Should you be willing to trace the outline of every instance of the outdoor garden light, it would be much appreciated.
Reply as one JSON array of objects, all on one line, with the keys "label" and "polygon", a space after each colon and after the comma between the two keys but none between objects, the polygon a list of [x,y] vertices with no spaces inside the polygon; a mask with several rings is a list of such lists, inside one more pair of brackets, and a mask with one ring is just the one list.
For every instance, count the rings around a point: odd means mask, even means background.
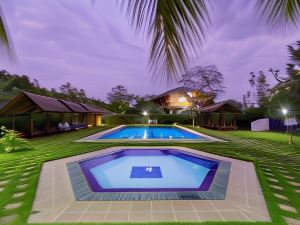
[{"label": "outdoor garden light", "polygon": [[288,111],[287,109],[283,108],[282,111],[283,114],[286,115]]},{"label": "outdoor garden light", "polygon": [[148,114],[147,111],[144,111],[143,114],[145,116],[149,115]]}]

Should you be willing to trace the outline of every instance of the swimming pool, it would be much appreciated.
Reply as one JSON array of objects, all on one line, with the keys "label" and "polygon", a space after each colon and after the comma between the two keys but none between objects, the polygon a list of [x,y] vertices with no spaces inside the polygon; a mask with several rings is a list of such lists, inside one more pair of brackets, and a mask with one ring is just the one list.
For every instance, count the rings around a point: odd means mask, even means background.
[{"label": "swimming pool", "polygon": [[99,136],[100,137],[97,137],[98,140],[105,139],[130,139],[128,140],[135,139],[140,139],[144,140],[151,139],[168,140],[177,139],[182,140],[186,139],[199,140],[206,140],[208,139],[200,134],[198,134],[182,129],[178,127],[172,126],[124,126],[120,128]]},{"label": "swimming pool", "polygon": [[207,191],[211,183],[219,164],[219,162],[193,156],[174,150],[151,150],[147,149],[139,150],[140,149],[133,150],[127,149],[115,153],[84,161],[80,163],[81,168],[89,183],[92,190],[96,192],[111,191],[146,191],[195,190]]},{"label": "swimming pool", "polygon": [[[221,161],[193,154],[173,148],[148,149],[142,148],[130,149],[121,149],[117,151],[79,161],[68,165],[69,171],[73,185],[74,192],[81,196],[93,196],[93,198],[108,198],[108,200],[117,196],[121,196],[124,200],[135,197],[142,201],[143,198],[150,199],[163,199],[167,197],[174,199],[180,199],[180,196],[193,195],[195,199],[215,196],[209,192],[218,193],[218,197],[225,195],[229,170],[227,164]],[[223,189],[217,186],[221,185],[213,182],[222,182]],[[100,194],[111,193],[113,195],[102,195]],[[84,190],[77,190],[77,186]],[[215,177],[219,170],[219,176]],[[205,194],[198,195],[200,192]],[[153,196],[149,197],[150,192]],[[134,193],[133,195],[128,193]]]}]

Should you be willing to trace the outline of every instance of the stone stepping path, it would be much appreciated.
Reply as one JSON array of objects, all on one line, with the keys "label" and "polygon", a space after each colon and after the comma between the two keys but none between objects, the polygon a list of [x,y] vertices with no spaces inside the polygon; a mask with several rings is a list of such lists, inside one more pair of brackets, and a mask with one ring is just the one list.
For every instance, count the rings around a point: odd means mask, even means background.
[{"label": "stone stepping path", "polygon": [[276,176],[272,173],[266,172],[265,175],[273,177]]},{"label": "stone stepping path", "polygon": [[21,197],[25,195],[25,192],[18,192],[20,193],[15,193],[12,197],[12,198],[16,198]]},{"label": "stone stepping path", "polygon": [[270,187],[278,190],[283,190],[283,188],[279,186],[274,185],[270,185]]},{"label": "stone stepping path", "polygon": [[280,173],[289,174],[289,172],[284,170],[278,170]]},{"label": "stone stepping path", "polygon": [[0,181],[0,186],[2,186],[8,183],[8,181]]},{"label": "stone stepping path", "polygon": [[279,204],[279,207],[283,210],[295,213],[297,213],[297,210],[294,208],[293,207],[282,204]]},{"label": "stone stepping path", "polygon": [[11,215],[0,218],[0,224],[6,224],[10,223],[16,219],[17,215],[13,214],[14,215]]},{"label": "stone stepping path", "polygon": [[20,202],[18,203],[13,203],[9,204],[4,207],[6,209],[14,209],[18,208],[23,204]]},{"label": "stone stepping path", "polygon": [[288,225],[300,225],[300,220],[297,220],[292,218],[284,217],[284,218]]},{"label": "stone stepping path", "polygon": [[280,194],[273,194],[278,198],[283,200],[287,200],[289,199],[285,196]]},{"label": "stone stepping path", "polygon": [[27,181],[29,179],[27,178],[22,178],[18,180],[20,181],[24,182],[22,181]]},{"label": "stone stepping path", "polygon": [[3,174],[10,174],[16,172],[16,170],[10,170],[12,171],[7,170],[9,171],[4,171]]},{"label": "stone stepping path", "polygon": [[27,187],[29,185],[27,184],[24,184],[16,186],[18,188],[16,189],[21,189]]},{"label": "stone stepping path", "polygon": [[268,178],[268,180],[274,182],[278,183],[279,181],[279,180],[272,178]]},{"label": "stone stepping path", "polygon": [[22,176],[27,176],[31,173],[29,172],[25,172],[27,173],[23,173]]},{"label": "stone stepping path", "polygon": [[288,182],[288,183],[294,186],[299,187],[300,187],[300,183],[289,181]]},{"label": "stone stepping path", "polygon": [[291,176],[287,175],[283,175],[283,177],[286,177],[284,178],[294,180],[295,178]]}]

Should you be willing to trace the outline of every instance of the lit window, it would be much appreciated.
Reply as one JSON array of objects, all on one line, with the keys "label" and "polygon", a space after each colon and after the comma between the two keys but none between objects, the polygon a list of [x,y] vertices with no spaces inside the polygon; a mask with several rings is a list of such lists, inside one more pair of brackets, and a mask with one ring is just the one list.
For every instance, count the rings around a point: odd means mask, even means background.
[{"label": "lit window", "polygon": [[186,100],[187,99],[183,96],[181,96],[180,98],[179,96],[178,102],[185,102]]}]

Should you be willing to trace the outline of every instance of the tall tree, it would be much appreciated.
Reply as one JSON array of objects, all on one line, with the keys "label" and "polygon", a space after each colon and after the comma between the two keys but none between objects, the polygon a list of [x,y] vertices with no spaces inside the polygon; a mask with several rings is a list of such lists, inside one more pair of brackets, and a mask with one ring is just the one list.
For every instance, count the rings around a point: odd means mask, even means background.
[{"label": "tall tree", "polygon": [[135,95],[133,94],[129,94],[128,90],[122,85],[117,85],[117,86],[112,88],[111,92],[108,93],[106,98],[109,103],[112,103],[117,101],[122,102],[126,102],[130,105],[132,104],[135,98]]},{"label": "tall tree", "polygon": [[[288,46],[289,57],[290,61],[287,65],[287,76],[278,80],[279,83],[271,89],[271,100],[269,109],[269,113],[273,116],[282,116],[281,110],[284,106],[287,110],[288,108],[289,116],[296,116],[300,119],[300,101],[299,97],[300,89],[300,72],[299,74],[300,68],[299,69],[300,61],[300,40],[293,46]],[[278,73],[276,77],[279,77]]]},{"label": "tall tree", "polygon": [[269,99],[269,85],[267,82],[266,77],[263,71],[260,71],[256,81],[256,93],[257,102],[258,106],[263,107],[267,106]]},{"label": "tall tree", "polygon": [[178,82],[184,86],[185,87],[191,90],[194,90],[205,95],[206,96],[202,96],[202,97],[214,99],[219,93],[223,92],[224,88],[223,83],[224,78],[222,73],[218,71],[218,68],[214,65],[211,65],[207,66],[198,66],[194,67],[186,72],[186,73],[182,75],[182,79]]},{"label": "tall tree", "polygon": [[222,73],[218,71],[217,66],[213,65],[208,66],[198,66],[194,67],[186,72],[182,77],[182,79],[178,82],[186,88],[188,92],[196,92],[188,94],[189,100],[192,104],[192,108],[191,113],[193,117],[193,125],[194,123],[194,119],[195,113],[198,118],[199,116],[199,109],[214,102],[214,100],[219,93],[223,92],[224,87],[223,82],[224,78]]},{"label": "tall tree", "polygon": [[287,64],[287,72],[290,78],[293,79],[300,79],[300,41],[297,41],[294,46],[288,46],[288,49],[290,62],[291,63]]},{"label": "tall tree", "polygon": [[134,94],[129,94],[128,90],[123,86],[122,85],[118,85],[118,86],[112,88],[111,92],[108,93],[106,98],[108,102],[109,102],[112,109],[116,112],[120,113],[124,113],[134,104],[136,97]]},{"label": "tall tree", "polygon": [[85,91],[82,89],[79,90],[75,87],[69,82],[68,82],[64,84],[62,84],[59,88],[61,93],[67,96],[68,96],[69,99],[82,102],[85,102],[87,98]]}]

